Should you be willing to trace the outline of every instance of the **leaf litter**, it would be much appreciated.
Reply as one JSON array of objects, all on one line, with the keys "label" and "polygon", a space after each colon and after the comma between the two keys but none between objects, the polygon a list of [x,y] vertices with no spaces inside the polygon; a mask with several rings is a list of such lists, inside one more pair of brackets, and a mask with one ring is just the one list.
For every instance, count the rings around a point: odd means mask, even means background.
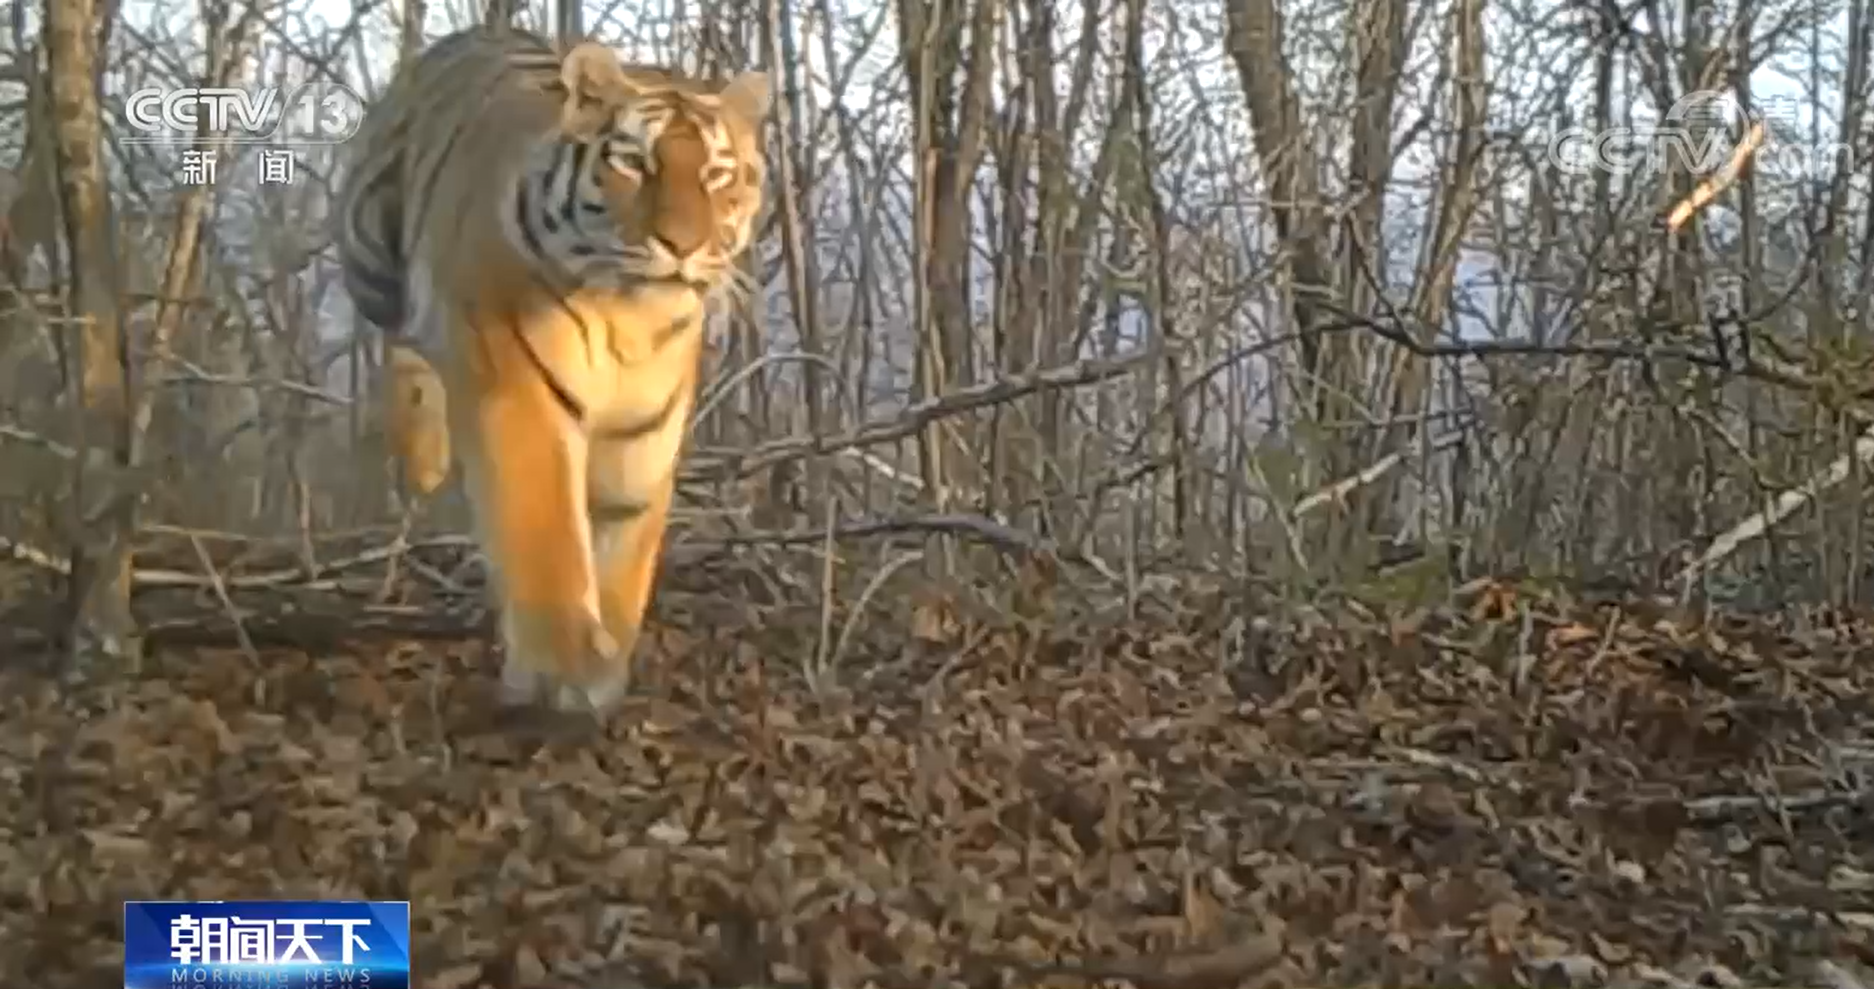
[{"label": "leaf litter", "polygon": [[1037,624],[918,608],[850,643],[837,687],[800,675],[823,615],[777,607],[739,622],[666,613],[642,685],[603,726],[503,714],[489,689],[498,658],[478,644],[332,640],[316,651],[158,647],[136,674],[66,686],[23,664],[0,670],[0,972],[41,988],[115,985],[123,899],[362,897],[412,901],[415,985],[430,988],[873,986],[1213,989],[1232,986],[1866,986],[1874,951],[1874,627],[1855,615],[1694,615],[1650,599],[1593,602],[1509,584],[1486,584],[1445,606],[1407,612],[1349,601],[1301,607],[1200,591],[1124,621]]}]

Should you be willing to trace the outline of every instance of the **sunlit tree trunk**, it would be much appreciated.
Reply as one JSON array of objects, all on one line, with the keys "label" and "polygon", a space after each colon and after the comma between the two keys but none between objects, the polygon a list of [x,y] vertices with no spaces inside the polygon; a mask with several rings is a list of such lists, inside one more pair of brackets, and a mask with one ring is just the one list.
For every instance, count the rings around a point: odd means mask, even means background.
[{"label": "sunlit tree trunk", "polygon": [[74,659],[93,646],[112,656],[135,656],[136,627],[130,611],[129,535],[134,522],[135,493],[117,489],[128,477],[102,467],[127,467],[132,453],[126,402],[130,384],[119,303],[109,201],[102,158],[98,72],[101,10],[96,0],[60,0],[46,5],[44,28],[57,181],[66,245],[66,296],[68,307],[83,328],[70,336],[68,381],[76,385],[72,403],[78,460],[66,509],[72,547],[68,603],[69,648]]}]

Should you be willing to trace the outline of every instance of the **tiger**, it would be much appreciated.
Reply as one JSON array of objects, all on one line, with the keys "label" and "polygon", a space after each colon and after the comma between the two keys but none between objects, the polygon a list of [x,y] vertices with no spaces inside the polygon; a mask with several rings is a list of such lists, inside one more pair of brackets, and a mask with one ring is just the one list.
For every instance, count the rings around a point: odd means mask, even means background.
[{"label": "tiger", "polygon": [[334,202],[336,253],[353,306],[409,367],[435,365],[445,424],[484,559],[503,652],[498,695],[506,702],[603,713],[630,689],[633,661],[661,557],[680,454],[693,412],[709,305],[747,287],[736,263],[754,238],[766,172],[761,140],[773,96],[768,74],[752,70],[711,82],[662,67],[630,63],[596,40],[559,45],[520,29],[472,28],[441,38],[403,65],[348,140]]}]

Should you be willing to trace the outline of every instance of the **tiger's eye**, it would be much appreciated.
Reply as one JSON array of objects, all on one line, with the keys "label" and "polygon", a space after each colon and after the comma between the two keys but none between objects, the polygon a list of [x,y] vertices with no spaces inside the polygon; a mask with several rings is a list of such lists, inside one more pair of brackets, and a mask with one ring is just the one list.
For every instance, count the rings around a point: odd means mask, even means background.
[{"label": "tiger's eye", "polygon": [[640,175],[644,173],[647,164],[643,155],[634,149],[622,148],[612,148],[607,155],[607,163],[615,170],[625,174]]}]

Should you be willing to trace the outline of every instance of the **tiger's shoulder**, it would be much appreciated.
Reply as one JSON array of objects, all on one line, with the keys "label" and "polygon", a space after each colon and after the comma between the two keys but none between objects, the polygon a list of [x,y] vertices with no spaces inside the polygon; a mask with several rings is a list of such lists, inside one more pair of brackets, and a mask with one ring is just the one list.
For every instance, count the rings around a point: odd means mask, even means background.
[{"label": "tiger's shoulder", "polygon": [[459,129],[478,127],[506,129],[528,121],[511,119],[517,108],[528,112],[537,127],[551,124],[554,102],[551,95],[560,78],[560,54],[549,40],[528,32],[470,28],[444,36],[407,60],[371,104],[358,133],[349,143],[366,154],[388,154],[416,142],[446,140]]},{"label": "tiger's shoulder", "polygon": [[471,27],[443,36],[416,53],[405,65],[399,77],[427,79],[442,73],[472,68],[483,65],[497,67],[506,72],[538,71],[551,76],[558,73],[560,55],[555,45],[545,37],[518,29],[500,31],[485,27]]}]

